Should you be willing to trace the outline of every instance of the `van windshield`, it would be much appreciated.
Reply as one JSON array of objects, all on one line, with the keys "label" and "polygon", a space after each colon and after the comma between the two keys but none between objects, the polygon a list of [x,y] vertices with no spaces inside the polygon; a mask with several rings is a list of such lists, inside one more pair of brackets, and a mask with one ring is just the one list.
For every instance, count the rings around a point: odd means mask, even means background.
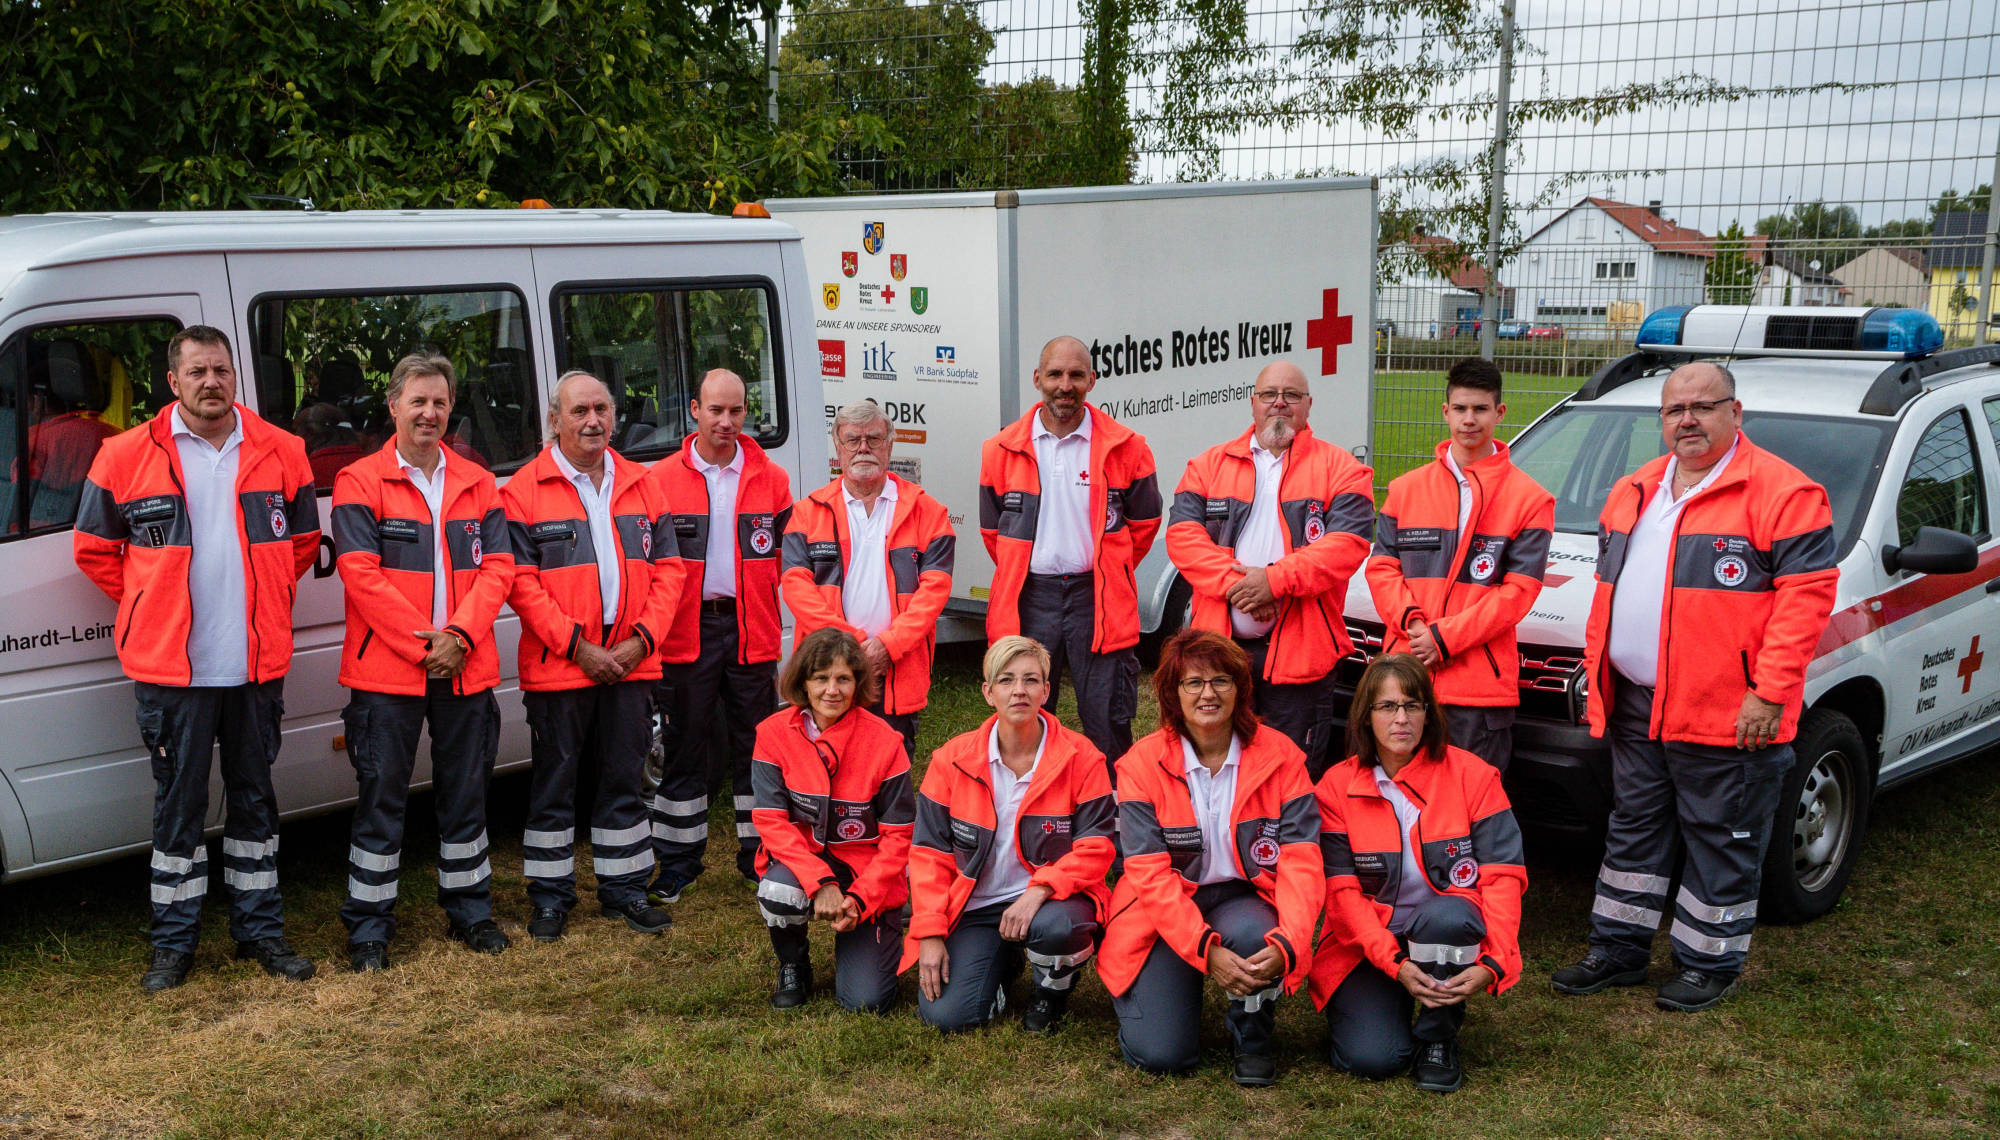
[{"label": "van windshield", "polygon": [[[1513,462],[1556,495],[1556,530],[1569,533],[1594,534],[1603,501],[1614,482],[1665,451],[1657,413],[1646,408],[1600,406],[1588,403],[1564,405],[1521,434],[1511,445]],[[1858,527],[1860,515],[1880,473],[1894,423],[1745,411],[1744,431],[1756,444],[1782,457],[1827,489],[1840,553],[1844,555]]]}]

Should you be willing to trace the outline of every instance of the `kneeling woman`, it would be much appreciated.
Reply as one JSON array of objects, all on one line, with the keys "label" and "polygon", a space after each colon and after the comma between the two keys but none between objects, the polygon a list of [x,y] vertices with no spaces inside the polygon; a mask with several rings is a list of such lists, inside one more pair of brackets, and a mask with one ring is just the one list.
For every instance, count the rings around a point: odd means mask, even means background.
[{"label": "kneeling woman", "polygon": [[918,795],[915,842],[910,861],[912,920],[901,967],[919,966],[919,1014],[926,1023],[948,1033],[983,1026],[1004,1007],[1004,986],[1025,959],[1033,967],[1034,993],[1023,1013],[1023,1027],[1045,1033],[1063,1018],[1076,974],[1095,950],[1109,893],[1104,880],[1114,856],[1115,805],[1102,756],[1087,738],[1062,726],[1043,706],[1049,694],[1049,654],[1037,641],[1009,635],[996,641],[984,657],[982,694],[996,712],[977,729],[954,738],[935,752]]},{"label": "kneeling woman", "polygon": [[1150,1072],[1186,1071],[1199,1063],[1198,1030],[1205,976],[1229,994],[1227,1022],[1235,1050],[1234,1080],[1243,1085],[1270,1085],[1276,1073],[1271,1051],[1276,999],[1304,980],[1323,891],[1319,817],[1300,750],[1283,734],[1260,724],[1251,709],[1251,670],[1246,652],[1232,640],[1209,631],[1185,631],[1167,642],[1154,678],[1163,728],[1136,744],[1117,764],[1124,874],[1115,890],[1098,972],[1115,999],[1121,1048],[1128,1062]]},{"label": "kneeling woman", "polygon": [[914,807],[909,766],[898,730],[861,707],[876,683],[858,642],[844,631],[823,627],[797,645],[780,678],[780,693],[792,706],[759,724],[753,752],[754,821],[762,842],[757,858],[759,906],[778,958],[778,984],[770,1002],[779,1009],[803,1005],[813,989],[806,923],[819,918],[835,931],[835,996],[845,1009],[881,1012],[895,1001]]},{"label": "kneeling woman", "polygon": [[1418,1088],[1449,1094],[1464,1082],[1456,1042],[1469,996],[1483,989],[1498,995],[1517,980],[1521,966],[1518,937],[1522,893],[1527,888],[1520,833],[1497,771],[1472,753],[1448,746],[1446,723],[1423,664],[1413,656],[1395,653],[1374,660],[1360,679],[1350,713],[1351,756],[1327,772],[1318,786],[1327,882],[1326,928],[1312,967],[1311,994],[1328,1018],[1333,1065],[1376,1080],[1410,1069]]}]

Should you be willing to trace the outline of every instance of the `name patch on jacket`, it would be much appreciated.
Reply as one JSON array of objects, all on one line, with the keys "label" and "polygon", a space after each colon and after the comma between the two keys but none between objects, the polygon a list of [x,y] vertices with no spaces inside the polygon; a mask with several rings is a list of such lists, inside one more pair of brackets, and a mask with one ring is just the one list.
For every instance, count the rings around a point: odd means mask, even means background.
[{"label": "name patch on jacket", "polygon": [[379,538],[390,541],[415,542],[419,541],[419,525],[415,519],[384,518],[378,521],[377,529]]},{"label": "name patch on jacket", "polygon": [[1400,528],[1395,535],[1398,548],[1413,550],[1437,550],[1442,548],[1445,531],[1441,528]]},{"label": "name patch on jacket", "polygon": [[1017,490],[1007,492],[1001,496],[1001,511],[1006,512],[1019,512],[1024,509],[1025,501],[1025,493]]},{"label": "name patch on jacket", "polygon": [[1170,849],[1199,850],[1202,846],[1202,833],[1199,826],[1161,828],[1164,844]]},{"label": "name patch on jacket", "polygon": [[953,818],[950,823],[953,842],[956,847],[973,848],[977,846],[980,835],[979,829],[967,821]]},{"label": "name patch on jacket", "polygon": [[540,543],[573,538],[576,532],[574,520],[561,520],[534,524],[528,528],[528,534],[531,540]]},{"label": "name patch on jacket", "polygon": [[1227,519],[1230,514],[1230,500],[1226,499],[1211,498],[1205,500],[1204,507],[1205,517],[1211,519]]},{"label": "name patch on jacket", "polygon": [[1388,856],[1378,852],[1354,852],[1352,856],[1357,877],[1364,895],[1378,896],[1386,883],[1389,871]]}]

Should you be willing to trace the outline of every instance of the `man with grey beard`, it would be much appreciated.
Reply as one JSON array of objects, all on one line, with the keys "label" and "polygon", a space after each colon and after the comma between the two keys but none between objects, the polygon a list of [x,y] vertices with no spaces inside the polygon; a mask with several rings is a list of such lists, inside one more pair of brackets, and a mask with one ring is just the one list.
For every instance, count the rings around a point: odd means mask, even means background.
[{"label": "man with grey beard", "polygon": [[1304,750],[1309,774],[1316,781],[1329,764],[1335,705],[1333,669],[1351,649],[1343,614],[1347,583],[1369,552],[1374,526],[1372,470],[1342,449],[1313,435],[1307,423],[1312,399],[1305,375],[1289,361],[1276,361],[1260,371],[1251,395],[1252,427],[1239,437],[1211,448],[1191,460],[1175,494],[1165,539],[1169,556],[1194,593],[1191,626],[1229,634],[1249,652],[1259,682],[1252,697],[1257,714]]}]

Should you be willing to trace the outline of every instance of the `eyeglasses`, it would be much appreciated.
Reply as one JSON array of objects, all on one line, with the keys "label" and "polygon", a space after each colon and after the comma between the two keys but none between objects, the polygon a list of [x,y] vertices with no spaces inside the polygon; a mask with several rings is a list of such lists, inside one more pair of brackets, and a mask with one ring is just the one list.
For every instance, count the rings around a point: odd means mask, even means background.
[{"label": "eyeglasses", "polygon": [[1205,689],[1211,689],[1218,695],[1225,695],[1235,690],[1235,682],[1229,677],[1195,678],[1191,677],[1183,680],[1178,687],[1182,692],[1190,696],[1198,695]]},{"label": "eyeglasses", "polygon": [[1705,419],[1713,415],[1720,409],[1731,404],[1732,400],[1694,402],[1661,408],[1660,415],[1663,422],[1676,422],[1691,412],[1697,419]]},{"label": "eyeglasses", "polygon": [[876,433],[860,436],[841,436],[838,441],[841,447],[846,450],[856,450],[865,445],[871,451],[879,451],[888,443],[890,436],[885,433]]},{"label": "eyeglasses", "polygon": [[1269,405],[1275,405],[1279,404],[1294,405],[1302,404],[1309,399],[1309,394],[1305,392],[1286,390],[1280,391],[1254,391],[1253,396],[1257,401]]},{"label": "eyeglasses", "polygon": [[1419,701],[1407,701],[1403,702],[1381,701],[1370,705],[1370,711],[1374,714],[1394,718],[1400,713],[1414,719],[1421,717],[1427,709],[1426,703]]}]

